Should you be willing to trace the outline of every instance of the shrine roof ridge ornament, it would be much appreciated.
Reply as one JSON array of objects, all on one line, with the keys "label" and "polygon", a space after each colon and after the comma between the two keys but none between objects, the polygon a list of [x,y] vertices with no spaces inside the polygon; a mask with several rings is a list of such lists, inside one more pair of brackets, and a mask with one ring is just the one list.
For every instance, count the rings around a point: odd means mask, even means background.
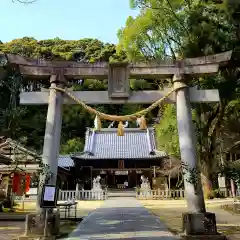
[{"label": "shrine roof ridge ornament", "polygon": [[[109,134],[113,133],[116,133],[117,129],[118,128],[101,128],[101,130],[95,130],[94,128],[88,127],[87,128],[86,134],[90,133],[88,132],[92,132],[94,131],[100,133],[111,133]],[[135,132],[139,133],[146,132],[146,130],[145,129],[135,128],[124,128],[124,131],[127,132],[132,132],[137,133]],[[155,127],[154,126],[152,127],[148,127],[149,131],[155,132],[153,131],[155,131]]]}]

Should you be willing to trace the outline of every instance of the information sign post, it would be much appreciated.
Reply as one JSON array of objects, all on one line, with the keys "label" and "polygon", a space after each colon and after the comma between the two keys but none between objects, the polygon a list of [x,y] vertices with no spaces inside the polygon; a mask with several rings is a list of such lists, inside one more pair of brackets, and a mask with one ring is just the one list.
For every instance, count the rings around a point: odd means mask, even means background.
[{"label": "information sign post", "polygon": [[51,185],[45,184],[43,187],[41,199],[41,203],[40,206],[41,208],[45,208],[46,211],[44,229],[44,237],[47,237],[48,215],[49,208],[50,209],[56,208],[57,204],[57,200],[58,192],[57,188],[55,185]]}]

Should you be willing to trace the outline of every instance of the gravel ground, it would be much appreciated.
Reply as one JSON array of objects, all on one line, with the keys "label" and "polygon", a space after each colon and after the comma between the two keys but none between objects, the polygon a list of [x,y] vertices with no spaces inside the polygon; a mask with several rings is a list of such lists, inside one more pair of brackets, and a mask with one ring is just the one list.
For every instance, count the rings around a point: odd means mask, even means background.
[{"label": "gravel ground", "polygon": [[[147,209],[160,218],[168,227],[172,232],[179,233],[182,231],[182,213],[187,211],[186,205],[181,203],[179,204],[174,204],[165,203],[162,201],[142,201],[142,203]],[[229,240],[240,240],[240,215],[232,214],[220,208],[221,202],[217,203],[207,204],[207,211],[212,212],[216,214],[216,218],[218,231],[222,233],[227,236]]]}]

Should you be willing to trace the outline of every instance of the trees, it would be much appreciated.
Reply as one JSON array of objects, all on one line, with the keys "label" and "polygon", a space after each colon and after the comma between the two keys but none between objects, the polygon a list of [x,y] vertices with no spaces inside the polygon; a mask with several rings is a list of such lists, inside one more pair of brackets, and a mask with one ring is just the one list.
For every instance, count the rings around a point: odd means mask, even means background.
[{"label": "trees", "polygon": [[[145,60],[171,58],[175,59],[187,57],[196,57],[204,55],[214,54],[232,49],[237,53],[239,48],[239,42],[236,34],[234,22],[230,15],[225,9],[217,7],[213,4],[206,4],[201,1],[191,1],[171,0],[167,1],[155,0],[131,0],[132,6],[140,8],[140,13],[135,19],[129,18],[124,28],[119,31],[119,44],[117,50],[124,50],[129,58],[136,61],[144,59]],[[197,134],[198,150],[199,161],[202,166],[207,166],[202,171],[210,182],[213,180],[213,176],[220,164],[220,149],[224,148],[226,140],[226,127],[230,121],[227,117],[231,115],[231,124],[237,124],[236,108],[240,105],[239,88],[239,82],[238,55],[236,54],[230,65],[222,69],[219,73],[214,76],[196,78],[192,80],[192,85],[197,85],[199,89],[214,88],[219,89],[221,102],[217,104],[202,104],[192,105],[193,109],[193,116]],[[173,107],[167,106],[165,109],[165,115],[157,128],[159,139],[160,147],[178,156],[178,149],[176,146],[176,124],[174,118]],[[236,131],[231,133],[235,140],[240,136]]]},{"label": "trees", "polygon": [[[31,147],[41,152],[43,143],[47,110],[47,106],[19,106],[18,101],[19,87],[29,88],[29,79],[22,79],[15,69],[10,68],[0,72],[5,73],[0,76],[0,125],[1,134],[16,140],[24,138],[26,141],[26,146]],[[42,58],[50,60],[70,60],[90,62],[101,61],[108,61],[111,59],[125,59],[124,53],[118,54],[116,52],[115,45],[102,42],[96,39],[83,39],[76,41],[71,41],[63,40],[58,38],[38,41],[30,37],[25,37],[21,39],[16,39],[10,42],[4,44],[0,44],[0,51],[17,54],[28,57],[38,58]],[[77,150],[80,151],[84,142],[85,132],[86,127],[92,127],[94,116],[91,116],[79,106],[75,105],[63,106],[63,117],[62,136],[61,140],[62,144],[61,152],[66,153]],[[92,79],[82,79],[82,84],[73,83],[73,88],[80,90],[107,90],[107,81]],[[115,111],[111,106],[97,106],[107,112],[110,110]]]},{"label": "trees", "polygon": [[178,140],[177,124],[176,113],[176,109],[174,105],[168,105],[164,106],[162,117],[159,124],[157,124],[156,129],[157,142],[158,148],[163,149],[170,155],[180,158],[180,152]]},{"label": "trees", "polygon": [[[170,57],[177,58],[175,49],[181,44],[181,38],[180,40],[181,33],[185,28],[182,22],[182,17],[181,4],[177,0],[173,6],[170,1],[148,0],[143,1],[139,0],[132,0],[130,5],[134,8],[140,8],[141,10],[139,15],[134,20],[131,16],[127,19],[125,27],[119,30],[118,34],[119,38],[118,50],[123,49],[127,52],[128,58],[132,60],[142,60],[161,59]],[[180,13],[176,13],[178,9]]]},{"label": "trees", "polygon": [[[16,71],[13,69],[8,69],[8,72],[4,71],[6,78],[1,78],[0,93],[0,109],[2,124],[0,128],[1,134],[16,140],[25,139],[26,146],[41,152],[44,138],[47,110],[47,106],[19,106],[18,101],[18,95],[19,87],[28,89],[32,83],[30,79],[22,79],[20,75],[15,76]],[[71,41],[63,40],[58,38],[38,41],[30,37],[24,37],[4,44],[0,44],[0,50],[9,53],[13,53],[28,57],[48,59],[49,60],[71,60],[89,62],[123,60],[127,57],[123,51],[117,54],[115,45],[102,42],[96,39],[83,39],[76,41]],[[82,151],[85,138],[86,127],[93,127],[93,123],[95,116],[91,115],[81,107],[77,105],[67,105],[63,107],[63,118],[61,140],[61,154],[67,154],[76,151]],[[69,84],[75,90],[85,90],[92,91],[107,90],[107,80],[87,79],[79,79],[79,81],[75,81]],[[141,109],[142,105],[98,105],[96,108],[106,113],[113,114],[128,114]],[[148,89],[155,89],[158,87],[154,82],[149,83],[144,80],[138,81],[132,79],[130,85],[133,90]],[[12,115],[14,107],[9,105],[11,97],[15,97],[14,105],[19,114]],[[41,83],[38,87],[48,87],[46,82],[38,81]],[[107,127],[111,122],[103,122],[103,127]],[[14,88],[18,78],[19,85]],[[137,126],[134,122],[129,126]]]},{"label": "trees", "polygon": [[82,152],[83,150],[84,144],[81,138],[74,138],[69,140],[64,144],[62,146],[61,153],[63,154],[67,154],[77,152]]},{"label": "trees", "polygon": [[[239,59],[235,58],[230,65],[223,69],[215,76],[201,78],[194,82],[196,84],[201,88],[216,88],[220,91],[221,102],[213,105],[209,104],[203,104],[195,107],[195,113],[197,117],[195,122],[198,130],[199,154],[202,166],[205,166],[205,174],[208,179],[212,179],[213,175],[222,163],[223,159],[222,152],[224,148],[229,140],[226,136],[226,125],[229,125],[229,121],[226,117],[237,112],[236,106],[240,105],[239,96],[239,70],[237,67]],[[191,33],[196,36],[194,42],[186,41],[186,54],[192,56],[193,53],[200,54],[209,54],[224,51],[228,49],[233,49],[234,51],[238,51],[239,43],[235,35],[235,31],[234,24],[229,16],[226,12],[217,9],[213,7],[208,7],[201,5],[189,14],[189,24]],[[234,145],[234,140],[238,134],[236,130],[231,134]],[[234,105],[234,107],[229,107]]]},{"label": "trees", "polygon": [[[19,54],[28,57],[43,58],[49,60],[83,60],[86,62],[104,61],[108,61],[110,57],[119,57],[116,53],[115,45],[106,43],[106,45],[100,41],[96,39],[92,39],[70,40],[63,40],[57,37],[53,39],[43,40],[38,41],[31,37],[25,37],[20,39],[16,39],[4,44],[0,45],[0,50],[8,53]],[[77,59],[81,54],[83,59]]]}]

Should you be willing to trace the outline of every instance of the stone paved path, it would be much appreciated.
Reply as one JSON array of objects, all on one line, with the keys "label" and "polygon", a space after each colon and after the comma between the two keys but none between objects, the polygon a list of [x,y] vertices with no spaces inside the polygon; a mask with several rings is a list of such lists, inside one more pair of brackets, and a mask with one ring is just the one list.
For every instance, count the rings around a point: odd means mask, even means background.
[{"label": "stone paved path", "polygon": [[144,239],[153,240],[173,240],[180,239],[169,232],[163,223],[158,220],[155,216],[150,213],[143,207],[140,204],[135,198],[119,197],[117,198],[111,198],[107,200],[95,211],[85,218],[77,228],[66,240],[73,240],[82,239],[80,240],[110,239],[114,240],[119,239],[127,239],[146,240]]}]

